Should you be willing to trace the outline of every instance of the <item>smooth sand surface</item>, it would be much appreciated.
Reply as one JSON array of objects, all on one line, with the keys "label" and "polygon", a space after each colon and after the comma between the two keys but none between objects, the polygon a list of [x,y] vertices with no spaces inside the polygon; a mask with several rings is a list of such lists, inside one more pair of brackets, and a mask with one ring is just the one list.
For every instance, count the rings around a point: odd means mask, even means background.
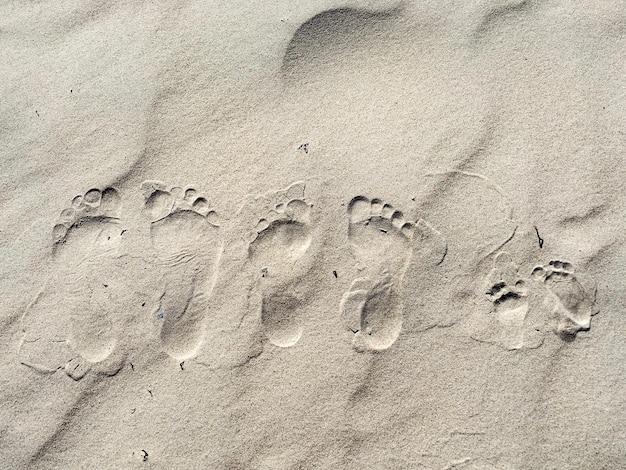
[{"label": "smooth sand surface", "polygon": [[625,163],[626,147],[626,3],[528,0],[287,2],[46,1],[4,2],[0,7],[0,160],[0,293],[0,468],[405,469],[626,469]]}]

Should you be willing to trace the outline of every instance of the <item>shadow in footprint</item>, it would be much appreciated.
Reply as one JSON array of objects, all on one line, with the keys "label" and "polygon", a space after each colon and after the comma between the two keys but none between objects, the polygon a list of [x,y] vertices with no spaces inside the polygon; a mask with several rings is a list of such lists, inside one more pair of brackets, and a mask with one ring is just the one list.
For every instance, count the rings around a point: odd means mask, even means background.
[{"label": "shadow in footprint", "polygon": [[28,307],[23,317],[24,335],[20,345],[19,357],[22,363],[42,373],[51,373],[62,368],[75,380],[81,379],[96,364],[100,364],[99,371],[108,374],[115,374],[124,362],[118,357],[113,360],[113,353],[117,348],[120,332],[119,320],[121,309],[116,293],[121,267],[120,259],[123,230],[120,219],[121,200],[116,190],[112,188],[102,190],[92,189],[73,199],[71,206],[63,210],[53,230],[53,265],[51,275],[43,289]]},{"label": "shadow in footprint", "polygon": [[157,265],[161,273],[164,284],[158,317],[161,322],[160,337],[163,348],[169,355],[177,360],[186,360],[196,355],[204,339],[206,316],[212,291],[215,284],[219,262],[223,251],[223,243],[217,214],[211,209],[207,199],[197,193],[195,189],[169,188],[159,181],[145,181],[141,187],[146,199],[144,209],[151,222],[150,235]]}]

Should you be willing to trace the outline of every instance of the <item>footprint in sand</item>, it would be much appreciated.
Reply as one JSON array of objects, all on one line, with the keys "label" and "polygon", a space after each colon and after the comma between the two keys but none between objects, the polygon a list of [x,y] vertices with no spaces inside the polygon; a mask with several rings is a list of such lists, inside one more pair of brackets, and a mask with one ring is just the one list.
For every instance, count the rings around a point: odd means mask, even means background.
[{"label": "footprint in sand", "polygon": [[402,295],[402,282],[413,252],[413,238],[416,228],[414,224],[406,221],[402,212],[395,210],[392,206],[377,199],[370,200],[359,195],[351,201],[348,208],[349,221],[348,236],[352,251],[359,264],[360,270],[364,271],[364,276],[355,280],[350,289],[343,297],[341,307],[346,326],[354,333],[353,345],[357,351],[378,351],[387,349],[396,341],[402,329],[404,310]]},{"label": "footprint in sand", "polygon": [[223,243],[219,218],[205,197],[200,195],[192,188],[168,187],[159,181],[146,181],[140,186],[145,198],[144,211],[151,222],[150,235],[157,265],[161,272],[164,285],[164,292],[160,300],[159,319],[162,323],[160,329],[160,338],[164,349],[169,355],[177,360],[186,360],[196,355],[203,341],[205,330],[206,314],[212,290],[215,284],[218,266],[223,250]]},{"label": "footprint in sand", "polygon": [[[62,211],[53,230],[53,262],[52,273],[43,289],[28,307],[23,318],[25,334],[20,346],[20,361],[42,373],[51,373],[64,367],[67,374],[76,380],[80,379],[96,364],[100,364],[111,358],[119,339],[118,319],[120,307],[114,293],[120,267],[120,247],[124,231],[120,223],[121,198],[114,188],[107,188],[102,191],[94,188],[73,199],[71,206]],[[113,374],[122,366],[121,360],[102,368],[101,372]]]},{"label": "footprint in sand", "polygon": [[563,340],[573,340],[580,330],[589,330],[593,311],[593,301],[575,276],[573,266],[567,262],[555,260],[544,266],[538,266],[533,269],[532,276],[537,281],[543,283],[554,299],[553,315],[555,316],[557,323],[555,330]]},{"label": "footprint in sand", "polygon": [[257,221],[255,227],[248,231],[244,237],[247,244],[246,261],[252,272],[253,291],[260,297],[261,328],[265,337],[275,346],[288,347],[295,345],[303,334],[303,319],[299,311],[306,301],[307,293],[302,290],[302,279],[312,267],[311,257],[309,251],[312,241],[310,223],[311,205],[304,198],[305,183],[298,182],[283,190],[272,192],[248,201],[239,213],[240,219]]},{"label": "footprint in sand", "polygon": [[494,259],[494,265],[486,280],[485,293],[488,299],[493,305],[492,312],[496,321],[483,331],[476,335],[476,339],[488,342],[493,342],[502,346],[507,349],[512,350],[527,348],[538,348],[543,342],[543,335],[538,325],[529,325],[529,309],[528,292],[526,283],[519,274],[519,268],[512,260],[509,254],[501,251]]}]

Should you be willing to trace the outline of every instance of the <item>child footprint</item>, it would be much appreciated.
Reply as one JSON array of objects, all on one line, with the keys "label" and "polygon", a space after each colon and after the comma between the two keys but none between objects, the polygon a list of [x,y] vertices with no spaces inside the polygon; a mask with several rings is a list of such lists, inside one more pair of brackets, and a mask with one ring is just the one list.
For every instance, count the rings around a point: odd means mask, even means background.
[{"label": "child footprint", "polygon": [[276,191],[254,199],[245,204],[239,214],[240,218],[246,220],[256,220],[256,226],[244,236],[247,246],[247,261],[252,270],[254,290],[260,297],[260,318],[263,334],[274,346],[287,347],[295,345],[303,333],[302,318],[298,310],[306,299],[306,292],[302,291],[301,280],[312,267],[309,251],[312,241],[310,222],[311,205],[304,198],[305,185],[302,181],[293,184],[284,190]]},{"label": "child footprint", "polygon": [[352,199],[348,208],[349,221],[348,236],[352,251],[359,264],[361,270],[365,272],[364,277],[356,279],[347,293],[343,296],[341,308],[347,326],[354,333],[353,346],[360,351],[378,351],[387,349],[396,341],[402,329],[403,317],[402,285],[405,272],[411,259],[413,248],[412,241],[415,229],[414,224],[406,222],[402,213],[378,199],[369,200],[361,195]]},{"label": "child footprint", "polygon": [[206,316],[210,298],[216,280],[217,270],[223,249],[223,244],[218,215],[211,208],[207,199],[199,195],[193,187],[185,189],[174,187],[169,188],[163,183],[156,181],[146,181],[140,186],[145,198],[144,210],[151,222],[150,235],[152,244],[164,283],[164,292],[160,300],[160,309],[157,317],[161,323],[160,338],[163,348],[169,355],[177,360],[185,360],[195,356],[203,342]]},{"label": "child footprint", "polygon": [[555,260],[544,266],[538,266],[533,269],[532,275],[535,280],[544,284],[547,289],[552,295],[555,301],[553,313],[557,320],[556,332],[565,340],[573,340],[579,331],[589,329],[593,313],[593,301],[575,276],[573,266],[567,262]]},{"label": "child footprint", "polygon": [[109,287],[114,283],[119,269],[118,262],[123,231],[119,220],[121,205],[120,197],[115,189],[107,188],[102,191],[94,188],[73,199],[71,206],[63,210],[53,230],[53,264],[52,273],[43,289],[29,306],[24,315],[25,334],[20,346],[20,359],[22,363],[44,373],[51,373],[64,366],[66,373],[76,380],[82,378],[94,364],[101,363],[110,357],[117,344],[116,317],[119,313]]},{"label": "child footprint", "polygon": [[529,309],[528,294],[525,281],[519,275],[519,268],[512,260],[509,254],[505,252],[497,253],[494,262],[494,267],[487,277],[485,292],[488,299],[493,305],[493,313],[497,322],[493,328],[481,333],[484,337],[480,339],[490,342],[494,342],[510,350],[515,350],[525,348],[537,348],[542,344],[543,338],[540,329],[535,325],[528,325],[528,313]]}]

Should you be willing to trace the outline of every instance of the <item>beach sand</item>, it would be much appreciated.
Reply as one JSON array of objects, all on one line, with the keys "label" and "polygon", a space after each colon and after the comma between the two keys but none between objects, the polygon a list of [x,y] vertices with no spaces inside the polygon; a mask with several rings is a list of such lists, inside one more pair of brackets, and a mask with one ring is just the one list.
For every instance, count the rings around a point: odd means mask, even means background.
[{"label": "beach sand", "polygon": [[0,468],[419,469],[617,469],[626,467],[625,234],[626,4],[622,1],[592,3],[524,0],[422,1],[200,2],[46,1],[0,5],[1,66],[0,285]]}]

